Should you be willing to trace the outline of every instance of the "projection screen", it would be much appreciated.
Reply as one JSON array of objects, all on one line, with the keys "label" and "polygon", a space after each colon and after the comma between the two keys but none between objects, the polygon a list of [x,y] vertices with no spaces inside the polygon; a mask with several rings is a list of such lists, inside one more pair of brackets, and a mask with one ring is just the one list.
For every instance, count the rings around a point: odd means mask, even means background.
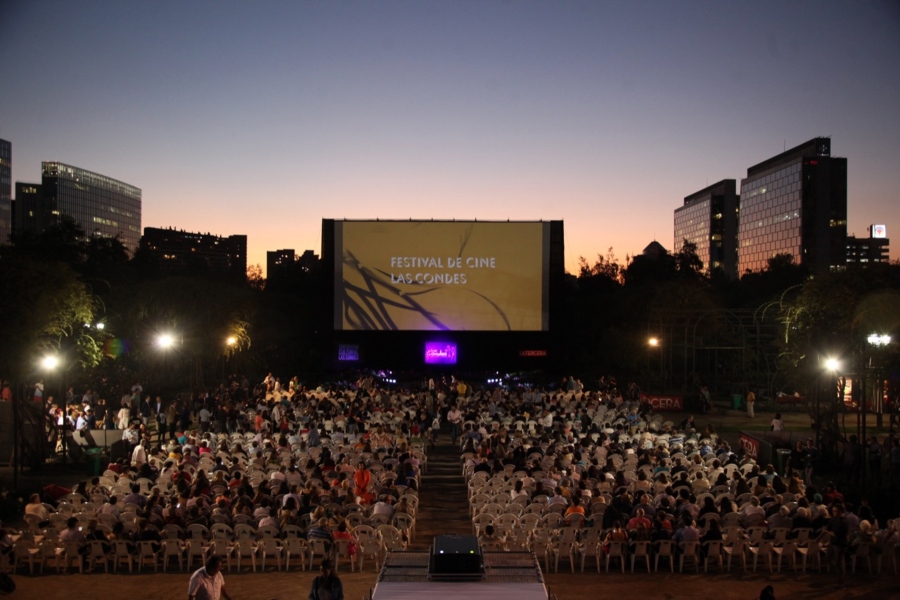
[{"label": "projection screen", "polygon": [[334,324],[335,330],[456,331],[546,331],[548,327],[548,300],[550,222],[398,221],[334,221],[335,290]]}]

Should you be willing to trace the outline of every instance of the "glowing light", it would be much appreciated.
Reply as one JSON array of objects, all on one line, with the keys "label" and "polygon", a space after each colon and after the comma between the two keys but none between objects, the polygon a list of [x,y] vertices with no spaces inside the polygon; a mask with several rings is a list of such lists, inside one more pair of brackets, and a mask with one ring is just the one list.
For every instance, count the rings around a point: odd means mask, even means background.
[{"label": "glowing light", "polygon": [[161,334],[157,339],[158,345],[163,348],[168,348],[172,345],[174,341],[172,336],[168,334]]},{"label": "glowing light", "polygon": [[659,345],[659,339],[655,337],[653,337],[648,340],[648,344],[653,347],[655,347]]},{"label": "glowing light", "polygon": [[50,370],[55,369],[59,362],[57,356],[47,355],[42,360],[42,365],[45,369]]},{"label": "glowing light", "polygon": [[867,339],[870,344],[876,346],[885,346],[891,343],[891,335],[881,335],[872,333],[874,334],[869,335]]},{"label": "glowing light", "polygon": [[838,370],[840,364],[838,360],[834,358],[828,358],[825,362],[826,369],[833,372]]},{"label": "glowing light", "polygon": [[237,342],[237,338],[234,336],[229,336],[226,341],[227,346],[234,346]]}]

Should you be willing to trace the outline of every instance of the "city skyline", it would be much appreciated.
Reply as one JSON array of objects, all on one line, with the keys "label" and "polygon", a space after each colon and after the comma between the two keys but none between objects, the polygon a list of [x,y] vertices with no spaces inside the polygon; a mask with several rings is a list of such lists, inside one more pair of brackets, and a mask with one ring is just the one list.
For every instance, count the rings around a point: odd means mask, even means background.
[{"label": "city skyline", "polygon": [[489,3],[267,4],[265,10],[244,4],[198,2],[189,6],[37,1],[4,3],[0,10],[0,90],[0,137],[12,142],[12,181],[39,184],[41,160],[58,160],[129,182],[143,190],[143,226],[248,236],[248,264],[266,266],[266,252],[286,248],[321,250],[321,219],[393,219],[564,220],[566,269],[576,273],[579,255],[591,262],[611,246],[621,262],[655,240],[673,250],[673,213],[687,195],[723,179],[743,179],[747,168],[817,136],[831,135],[833,156],[848,158],[848,234],[865,237],[868,224],[886,224],[889,238],[900,225],[897,197],[900,175],[892,163],[900,100],[900,9],[891,2],[837,5],[762,2],[740,7],[709,3]]}]

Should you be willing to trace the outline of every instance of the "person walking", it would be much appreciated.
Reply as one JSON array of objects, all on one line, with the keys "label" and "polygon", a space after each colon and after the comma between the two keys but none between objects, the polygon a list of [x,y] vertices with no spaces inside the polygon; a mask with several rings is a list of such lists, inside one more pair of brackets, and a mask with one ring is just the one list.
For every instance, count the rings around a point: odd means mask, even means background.
[{"label": "person walking", "polygon": [[223,597],[226,600],[232,600],[225,587],[224,578],[220,569],[222,557],[213,554],[207,561],[205,565],[192,574],[189,584],[188,596],[189,600],[218,600]]},{"label": "person walking", "polygon": [[310,590],[308,600],[344,600],[344,596],[341,581],[334,572],[330,559],[324,559],[321,564],[320,569],[321,574],[314,578]]},{"label": "person walking", "polygon": [[746,403],[747,413],[749,418],[754,418],[754,408],[756,397],[755,393],[751,389],[747,394],[746,399]]}]

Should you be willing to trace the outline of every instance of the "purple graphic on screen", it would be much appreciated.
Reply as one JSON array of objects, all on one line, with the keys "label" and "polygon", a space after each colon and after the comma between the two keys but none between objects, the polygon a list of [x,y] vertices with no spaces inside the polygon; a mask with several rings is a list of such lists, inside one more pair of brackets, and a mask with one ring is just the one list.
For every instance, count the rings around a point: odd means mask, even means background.
[{"label": "purple graphic on screen", "polygon": [[425,364],[456,364],[457,360],[457,346],[455,343],[441,342],[425,342]]}]

